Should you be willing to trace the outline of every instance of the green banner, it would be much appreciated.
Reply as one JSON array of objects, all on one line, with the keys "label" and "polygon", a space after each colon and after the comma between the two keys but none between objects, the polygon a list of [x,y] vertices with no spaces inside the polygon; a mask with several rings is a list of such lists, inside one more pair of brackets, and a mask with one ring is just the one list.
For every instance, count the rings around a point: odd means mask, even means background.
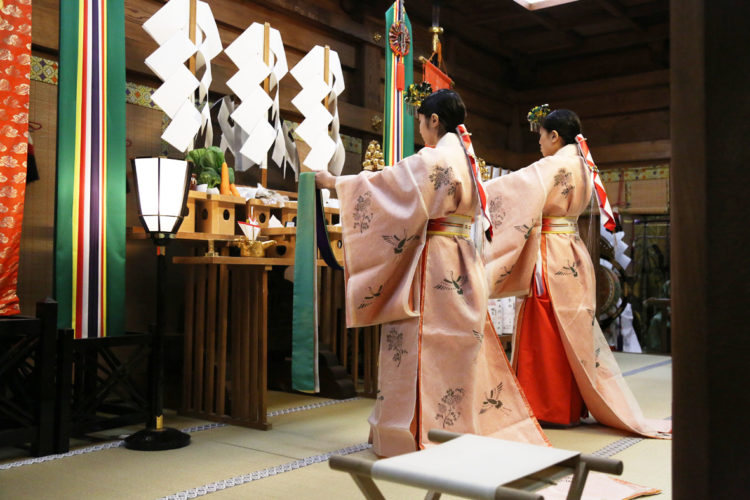
[{"label": "green banner", "polygon": [[317,254],[315,172],[300,173],[298,194],[294,275],[292,353],[292,389],[305,392],[319,392],[318,363],[318,316],[317,293]]},{"label": "green banner", "polygon": [[58,321],[59,328],[73,328],[76,338],[111,336],[124,334],[125,244],[125,191],[126,155],[124,6],[122,1],[89,2],[82,0],[67,0],[60,3],[60,54],[58,100],[57,186],[54,283],[55,297],[59,304]]},{"label": "green banner", "polygon": [[[400,62],[403,66],[404,74],[404,90],[408,88],[413,82],[413,56],[411,36],[412,32],[411,24],[401,1],[396,1],[385,14],[386,39],[385,58],[385,86],[383,144],[385,165],[393,165],[405,157],[414,154],[414,120],[411,114],[405,113],[404,92],[398,90],[398,67]],[[401,49],[409,51],[401,58],[391,47],[390,40],[395,38],[400,32],[402,37]]]}]

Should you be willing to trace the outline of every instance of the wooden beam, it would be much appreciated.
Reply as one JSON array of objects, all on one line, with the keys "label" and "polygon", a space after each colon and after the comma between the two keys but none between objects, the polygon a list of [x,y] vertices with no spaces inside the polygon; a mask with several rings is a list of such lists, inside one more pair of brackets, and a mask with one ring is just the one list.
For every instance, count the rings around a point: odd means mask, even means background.
[{"label": "wooden beam", "polygon": [[[478,26],[474,26],[470,29],[466,29],[466,25],[458,21],[462,19],[461,13],[452,8],[449,6],[441,6],[441,24],[444,28],[446,33],[445,37],[455,37],[461,40],[468,45],[479,48],[488,53],[500,57],[511,59],[526,56],[515,49],[506,45],[494,30]],[[426,30],[431,24],[431,19],[421,17],[418,12],[411,12],[409,15],[413,25],[418,24]]]},{"label": "wooden beam", "polygon": [[568,27],[563,25],[549,16],[548,15],[527,10],[520,6],[516,7],[526,13],[525,15],[535,20],[535,21],[549,30],[558,34],[568,43],[573,45],[577,45],[583,42],[583,38],[574,31]]},{"label": "wooden beam", "polygon": [[588,118],[583,121],[583,131],[593,149],[598,144],[607,144],[626,143],[666,139],[670,139],[670,110],[665,109],[614,116],[604,116],[596,118]]},{"label": "wooden beam", "polygon": [[[380,32],[365,19],[364,23],[355,21],[346,15],[342,15],[341,10],[337,3],[327,2],[312,2],[304,0],[250,0],[246,3],[255,4],[265,10],[271,10],[281,13],[289,17],[304,21],[308,25],[312,24],[327,31],[332,29],[346,35],[351,39],[372,44],[379,45],[373,38],[373,32]],[[240,7],[239,2],[232,2],[228,0],[212,0],[212,4],[221,1]],[[328,3],[329,9],[318,5],[322,3]]]},{"label": "wooden beam", "polygon": [[553,81],[561,85],[573,84],[581,81],[601,79],[647,72],[664,69],[663,67],[653,61],[652,54],[648,46],[640,46],[611,52],[599,53],[567,59],[548,60],[538,66],[536,76],[538,82]]},{"label": "wooden beam", "polygon": [[560,48],[556,47],[551,51],[548,44],[543,51],[528,50],[541,61],[607,52],[641,45],[646,46],[652,43],[669,39],[669,26],[666,22],[651,26],[642,31],[625,33],[621,32],[615,32],[597,36],[587,37],[579,44],[573,48]]},{"label": "wooden beam", "polygon": [[[621,164],[631,162],[656,161],[664,162],[671,159],[671,140],[660,140],[597,146],[591,150],[594,160],[598,166],[615,163]],[[511,153],[508,165],[513,170],[524,167],[540,159],[540,152],[534,153]]]},{"label": "wooden beam", "polygon": [[380,63],[383,58],[382,48],[368,44],[362,44],[360,50],[359,63],[360,79],[361,103],[366,108],[380,110],[384,108],[383,93],[381,86],[381,80]]},{"label": "wooden beam", "polygon": [[635,22],[632,18],[628,16],[624,8],[615,1],[617,0],[594,0],[608,12],[617,17],[626,21],[631,27],[637,31],[644,31],[644,28],[639,24]]},{"label": "wooden beam", "polygon": [[668,85],[657,87],[623,91],[605,96],[589,96],[549,102],[553,109],[559,108],[576,110],[581,118],[587,118],[599,116],[613,116],[646,111],[668,109],[670,104],[670,93]]},{"label": "wooden beam", "polygon": [[530,103],[539,103],[547,99],[563,100],[580,97],[599,95],[608,95],[615,92],[656,86],[669,85],[670,81],[670,73],[667,69],[657,71],[577,83],[564,85],[559,85],[523,91],[509,91],[508,96],[513,102]]}]

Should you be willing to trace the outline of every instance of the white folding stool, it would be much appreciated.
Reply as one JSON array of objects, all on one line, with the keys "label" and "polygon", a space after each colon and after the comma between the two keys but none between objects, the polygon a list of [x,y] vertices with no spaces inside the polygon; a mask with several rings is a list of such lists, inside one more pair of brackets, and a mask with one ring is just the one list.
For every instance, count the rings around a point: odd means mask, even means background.
[{"label": "white folding stool", "polygon": [[332,469],[349,472],[364,495],[368,500],[386,500],[372,479],[384,480],[427,489],[426,500],[437,500],[444,493],[466,498],[520,500],[543,499],[536,491],[571,473],[574,474],[567,498],[571,500],[580,500],[589,470],[620,475],[623,469],[622,461],[584,454],[580,452],[527,444],[468,434],[460,434],[432,429],[428,434],[430,440],[441,444],[427,449],[398,456],[374,461],[345,456],[332,456],[329,463]]}]

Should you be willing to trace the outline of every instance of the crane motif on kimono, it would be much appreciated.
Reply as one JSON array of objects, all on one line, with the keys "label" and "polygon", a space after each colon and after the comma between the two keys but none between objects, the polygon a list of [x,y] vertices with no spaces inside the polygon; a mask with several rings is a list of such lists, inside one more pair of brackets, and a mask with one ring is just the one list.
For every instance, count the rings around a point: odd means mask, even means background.
[{"label": "crane motif on kimono", "polygon": [[372,287],[368,286],[368,290],[370,291],[370,295],[365,296],[362,302],[358,307],[358,309],[362,309],[372,304],[373,300],[381,295],[383,290],[383,284],[381,284],[377,291],[373,291]]},{"label": "crane motif on kimono", "polygon": [[383,235],[382,237],[384,241],[385,241],[394,247],[394,253],[397,254],[402,253],[405,248],[407,243],[413,240],[419,240],[420,236],[417,234],[407,237],[406,229],[404,229],[404,237],[402,238],[395,234],[391,235]]},{"label": "crane motif on kimono", "polygon": [[450,290],[455,289],[458,295],[463,295],[464,293],[461,283],[466,281],[467,276],[461,275],[454,279],[454,274],[452,270],[450,273],[450,279],[444,278],[439,284],[434,287],[435,289],[444,290]]},{"label": "crane motif on kimono", "polygon": [[479,343],[480,347],[481,347],[484,338],[484,334],[475,330],[472,330],[472,333]]},{"label": "crane motif on kimono", "polygon": [[510,268],[506,267],[508,266],[503,266],[503,271],[500,275],[498,279],[499,280],[496,280],[495,284],[499,284],[503,282],[506,278],[510,276],[515,266],[515,264],[510,266]]},{"label": "crane motif on kimono", "polygon": [[503,402],[499,398],[500,394],[503,389],[503,382],[501,382],[493,389],[491,389],[489,395],[485,395],[485,400],[482,405],[482,408],[479,413],[482,414],[488,411],[493,408],[500,410],[504,413],[507,414],[511,413],[511,409],[503,406]]},{"label": "crane motif on kimono", "polygon": [[571,275],[576,279],[579,275],[577,268],[582,263],[577,260],[572,263],[569,262],[567,266],[563,266],[560,270],[555,273],[557,275],[566,276]]},{"label": "crane motif on kimono", "polygon": [[534,220],[532,220],[529,224],[515,225],[514,228],[519,231],[523,233],[524,233],[524,239],[527,240],[531,235],[531,233],[536,224]]}]

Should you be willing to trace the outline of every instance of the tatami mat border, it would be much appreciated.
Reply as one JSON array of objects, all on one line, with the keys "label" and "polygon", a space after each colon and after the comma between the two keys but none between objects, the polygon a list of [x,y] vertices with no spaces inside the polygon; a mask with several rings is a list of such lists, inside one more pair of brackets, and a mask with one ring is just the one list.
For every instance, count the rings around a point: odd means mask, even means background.
[{"label": "tatami mat border", "polygon": [[644,440],[642,437],[625,437],[607,445],[600,449],[592,453],[593,455],[608,458]]},{"label": "tatami mat border", "polygon": [[313,464],[327,461],[331,456],[338,455],[347,455],[368,449],[372,446],[366,442],[360,444],[321,454],[308,457],[283,464],[266,468],[246,474],[215,482],[180,492],[164,497],[159,500],[178,500],[195,498],[229,488],[242,485],[250,482],[306,467]]},{"label": "tatami mat border", "polygon": [[[118,440],[95,445],[70,451],[62,454],[56,454],[31,458],[4,464],[0,464],[0,470],[5,470],[17,467],[36,464],[70,457],[119,447],[124,445],[124,440]],[[267,413],[267,417],[272,417],[282,415],[343,403],[359,400],[359,396],[342,400],[332,400],[273,411]],[[210,423],[193,426],[181,429],[182,432],[190,433],[224,427],[229,424],[223,423]]]},{"label": "tatami mat border", "polygon": [[663,366],[668,365],[672,363],[672,359],[667,359],[659,362],[648,365],[638,368],[633,369],[623,373],[622,375],[625,377],[639,373],[656,368]]},{"label": "tatami mat border", "polygon": [[[165,498],[191,498],[266,477],[297,469],[301,467],[326,460],[334,454],[346,454],[341,451],[366,446],[347,453],[353,453],[370,447],[370,445],[356,445],[341,450],[311,457],[232,478],[184,492],[181,492]],[[35,464],[119,447],[124,445],[123,439],[73,450],[66,453],[26,459],[0,465],[0,470],[7,470],[12,468]],[[342,403],[357,401],[361,397],[355,397],[342,400],[331,400],[267,412],[267,417],[272,417],[329,406]],[[592,453],[597,456],[610,457],[644,440],[640,437],[626,437],[609,444]],[[662,361],[624,372],[624,377],[673,363],[671,359]],[[190,433],[224,427],[229,424],[223,423],[210,423],[185,428],[181,431]],[[195,496],[174,496],[190,493]],[[204,491],[200,488],[215,488]],[[304,463],[310,460],[317,460],[309,463]],[[194,492],[203,491],[200,495]]]},{"label": "tatami mat border", "polygon": [[124,445],[124,440],[119,440],[100,444],[74,450],[61,454],[48,455],[41,457],[37,457],[4,464],[0,464],[0,470],[5,470],[13,468],[41,463],[94,452],[119,447]]},{"label": "tatami mat border", "polygon": [[359,397],[350,398],[341,400],[333,400],[325,401],[317,403],[313,403],[306,405],[267,412],[267,417],[273,417],[307,410],[343,403],[355,401],[362,399]]},{"label": "tatami mat border", "polygon": [[[56,454],[32,458],[4,464],[0,464],[0,470],[5,470],[18,467],[46,462],[74,456],[115,448],[120,447],[124,445],[124,440],[119,440],[99,444],[74,450],[61,454]],[[181,429],[182,432],[191,433],[223,427],[229,425],[225,423],[209,423],[185,428]]]}]

